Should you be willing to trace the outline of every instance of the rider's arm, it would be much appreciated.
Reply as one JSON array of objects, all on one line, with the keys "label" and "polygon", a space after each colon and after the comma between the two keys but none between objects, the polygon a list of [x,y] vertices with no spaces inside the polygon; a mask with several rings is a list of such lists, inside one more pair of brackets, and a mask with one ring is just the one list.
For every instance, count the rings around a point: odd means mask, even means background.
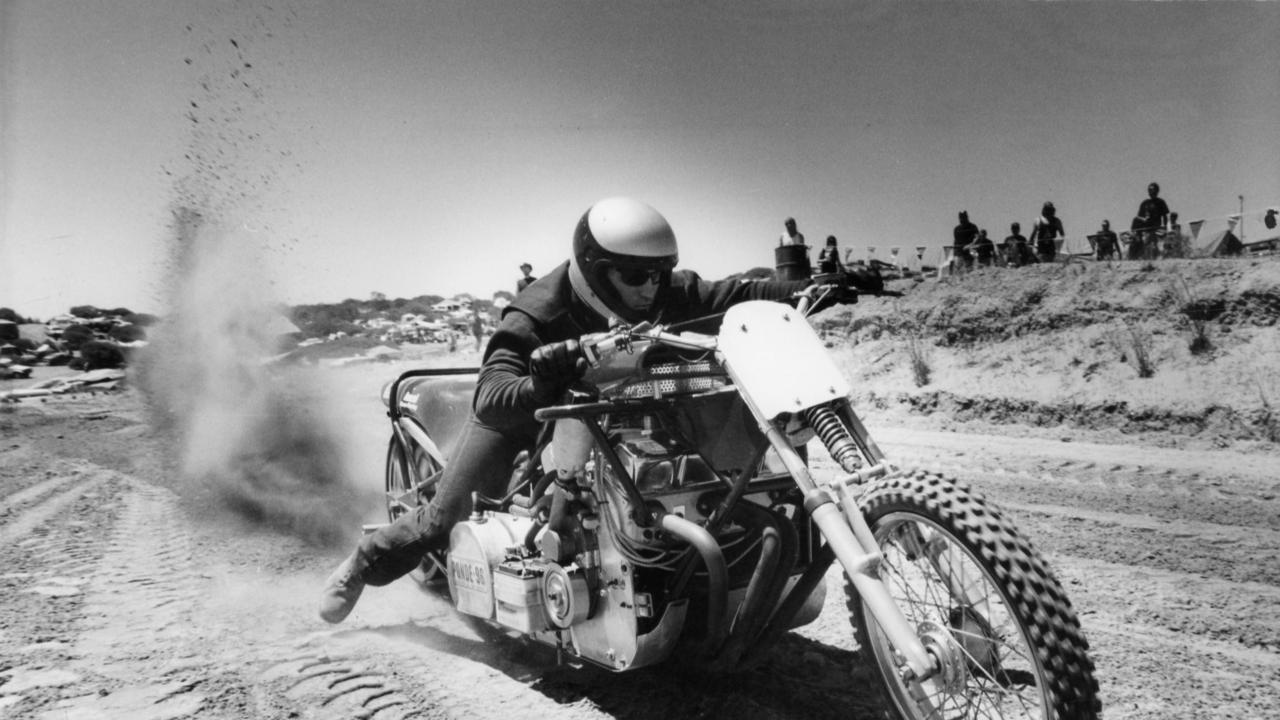
[{"label": "rider's arm", "polygon": [[536,333],[533,321],[522,312],[511,312],[506,314],[486,349],[486,356],[480,371],[472,408],[478,420],[484,424],[497,429],[519,426],[534,422],[533,412],[544,404],[536,399],[532,380],[530,376],[528,359],[531,353],[545,342]]},{"label": "rider's arm", "polygon": [[747,282],[728,280],[711,282],[703,280],[693,271],[681,271],[673,276],[672,280],[674,293],[673,302],[683,306],[677,310],[686,317],[701,317],[725,311],[732,305],[749,300],[772,300],[785,301],[791,299],[793,295],[809,286],[809,280],[789,281],[757,281]]}]

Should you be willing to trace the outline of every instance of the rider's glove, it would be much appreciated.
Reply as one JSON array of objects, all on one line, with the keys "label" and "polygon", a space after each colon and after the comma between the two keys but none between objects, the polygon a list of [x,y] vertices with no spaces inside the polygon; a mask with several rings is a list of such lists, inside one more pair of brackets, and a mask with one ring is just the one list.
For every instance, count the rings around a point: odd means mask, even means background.
[{"label": "rider's glove", "polygon": [[534,396],[535,400],[540,404],[554,403],[572,382],[583,376],[588,366],[578,341],[574,339],[542,345],[535,349],[530,357],[529,364]]}]

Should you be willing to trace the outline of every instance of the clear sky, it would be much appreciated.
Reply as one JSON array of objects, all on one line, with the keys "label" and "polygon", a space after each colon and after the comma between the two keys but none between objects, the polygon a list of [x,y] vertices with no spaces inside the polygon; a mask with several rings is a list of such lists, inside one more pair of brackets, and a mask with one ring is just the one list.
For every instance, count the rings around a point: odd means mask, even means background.
[{"label": "clear sky", "polygon": [[1183,221],[1238,212],[1242,194],[1247,216],[1280,203],[1280,3],[972,3],[463,1],[423,2],[120,0],[0,0],[3,236],[0,240],[0,305],[43,318],[80,303],[158,313],[172,248],[171,211],[191,205],[259,242],[278,299],[291,303],[468,292],[481,297],[513,288],[522,260],[545,272],[565,258],[575,221],[595,199],[625,193],[649,202],[668,217],[681,240],[681,264],[711,278],[771,264],[784,217],[794,216],[812,245],[831,234],[857,254],[926,245],[935,258],[962,209],[998,239],[1018,220],[1026,232],[1044,201],[1052,200],[1072,237],[1095,231],[1104,217],[1123,230],[1154,179]]}]

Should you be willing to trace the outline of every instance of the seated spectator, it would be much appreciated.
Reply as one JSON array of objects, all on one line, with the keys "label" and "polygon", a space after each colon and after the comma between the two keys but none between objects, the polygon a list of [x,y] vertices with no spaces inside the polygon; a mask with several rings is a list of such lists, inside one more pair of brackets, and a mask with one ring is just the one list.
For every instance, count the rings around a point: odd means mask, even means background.
[{"label": "seated spectator", "polygon": [[820,252],[818,258],[818,270],[819,274],[832,274],[843,273],[844,269],[839,257],[839,253],[837,245],[837,240],[835,236],[831,235],[826,238],[826,242],[824,247]]},{"label": "seated spectator", "polygon": [[972,246],[979,266],[988,267],[992,266],[995,252],[994,244],[989,238],[986,229],[980,229],[978,236]]}]

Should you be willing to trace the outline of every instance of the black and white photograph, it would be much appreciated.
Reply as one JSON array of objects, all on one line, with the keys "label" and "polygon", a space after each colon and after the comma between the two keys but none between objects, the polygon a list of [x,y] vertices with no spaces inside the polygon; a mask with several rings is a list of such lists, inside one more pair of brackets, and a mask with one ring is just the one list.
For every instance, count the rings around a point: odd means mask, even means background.
[{"label": "black and white photograph", "polygon": [[0,718],[19,720],[704,720],[1249,720],[1280,716],[1280,1],[826,0],[0,0]]}]

